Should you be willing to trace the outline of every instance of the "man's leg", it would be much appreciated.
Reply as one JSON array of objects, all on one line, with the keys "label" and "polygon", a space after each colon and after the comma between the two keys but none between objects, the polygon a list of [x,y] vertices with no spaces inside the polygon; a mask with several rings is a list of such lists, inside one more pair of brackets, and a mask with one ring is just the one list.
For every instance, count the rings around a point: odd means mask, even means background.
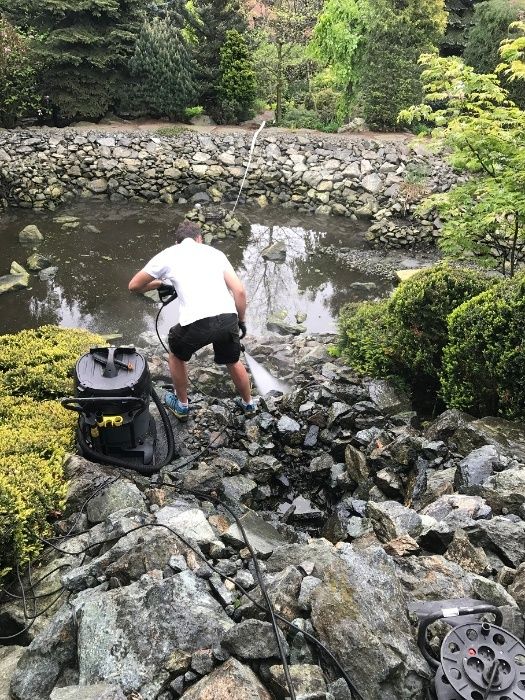
[{"label": "man's leg", "polygon": [[247,372],[243,364],[238,360],[235,364],[227,364],[227,368],[237,390],[241,396],[244,402],[248,404],[252,402],[250,380]]},{"label": "man's leg", "polygon": [[177,358],[173,353],[169,352],[168,357],[168,362],[170,373],[177,397],[180,402],[184,404],[188,403],[188,380],[187,363]]}]

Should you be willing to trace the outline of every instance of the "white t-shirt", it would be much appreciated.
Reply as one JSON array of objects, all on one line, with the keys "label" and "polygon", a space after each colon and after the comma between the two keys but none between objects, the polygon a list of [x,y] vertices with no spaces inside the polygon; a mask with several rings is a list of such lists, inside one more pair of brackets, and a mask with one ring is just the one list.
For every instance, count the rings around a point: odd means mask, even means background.
[{"label": "white t-shirt", "polygon": [[227,313],[236,313],[234,300],[224,280],[224,271],[233,271],[231,264],[222,252],[208,245],[187,238],[180,243],[163,250],[149,261],[142,270],[154,278],[168,281],[175,286],[180,302],[179,313],[179,322],[182,327],[200,319]]}]

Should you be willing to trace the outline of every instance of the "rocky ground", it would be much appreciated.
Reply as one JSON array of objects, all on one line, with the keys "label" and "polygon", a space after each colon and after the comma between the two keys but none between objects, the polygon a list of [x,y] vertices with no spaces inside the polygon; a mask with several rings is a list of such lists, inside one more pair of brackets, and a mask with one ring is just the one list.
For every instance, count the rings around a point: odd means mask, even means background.
[{"label": "rocky ground", "polygon": [[[525,426],[494,418],[477,419],[451,410],[423,424],[404,395],[384,381],[358,380],[346,366],[328,356],[328,337],[285,337],[249,344],[251,354],[291,384],[290,394],[261,398],[257,415],[246,417],[236,410],[221,370],[210,365],[206,350],[193,364],[192,418],[185,425],[174,425],[178,458],[152,478],[96,465],[74,455],[65,467],[70,481],[66,513],[55,525],[57,539],[23,580],[25,601],[20,586],[14,582],[0,609],[0,628],[4,636],[29,628],[0,650],[0,697],[28,700],[141,700],[268,700],[289,697],[278,648],[249,550],[233,515],[239,516],[257,557],[266,589],[279,618],[280,640],[288,659],[296,696],[302,700],[423,700],[432,673],[417,647],[414,622],[408,610],[415,602],[466,597],[488,601],[501,609],[506,629],[523,639],[525,606]],[[165,360],[152,348],[147,351],[156,385],[167,383]],[[332,651],[354,687],[351,691],[341,672],[312,641],[312,634]],[[436,648],[441,628],[431,642]]]}]

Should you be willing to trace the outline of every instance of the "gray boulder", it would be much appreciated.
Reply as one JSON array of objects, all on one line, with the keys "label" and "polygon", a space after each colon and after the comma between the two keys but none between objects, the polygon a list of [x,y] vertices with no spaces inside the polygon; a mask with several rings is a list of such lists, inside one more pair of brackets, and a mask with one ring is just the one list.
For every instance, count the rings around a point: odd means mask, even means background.
[{"label": "gray boulder", "polygon": [[172,653],[177,649],[191,653],[198,649],[214,647],[220,643],[224,634],[233,624],[221,607],[210,594],[205,583],[187,570],[163,581],[146,575],[138,582],[122,589],[115,589],[85,603],[78,624],[78,659],[80,684],[92,684],[101,681],[117,682],[127,695],[133,692],[140,693],[144,700],[154,700],[168,677],[165,666]]},{"label": "gray boulder", "polygon": [[[240,519],[247,536],[248,541],[258,555],[264,558],[268,557],[276,548],[287,542],[286,539],[270,524],[265,521],[261,516],[252,511],[248,511]],[[245,547],[246,543],[238,526],[234,523],[224,534],[224,538],[226,542],[241,548]]]},{"label": "gray boulder", "polygon": [[509,469],[495,474],[491,476],[480,486],[476,488],[476,492],[486,500],[496,513],[500,513],[505,512],[519,514],[521,508],[525,502],[525,468],[520,469]]},{"label": "gray boulder", "polygon": [[500,454],[510,458],[516,458],[521,462],[525,462],[525,424],[496,417],[485,417],[459,426],[450,441],[460,455],[466,455],[473,450],[484,445],[494,445]]},{"label": "gray boulder", "polygon": [[251,669],[232,657],[210,674],[199,681],[182,695],[182,700],[271,700],[271,696]]},{"label": "gray boulder", "polygon": [[280,241],[277,241],[264,249],[261,253],[261,256],[266,260],[274,262],[283,262],[286,258],[286,244]]},{"label": "gray boulder", "polygon": [[381,414],[386,415],[392,415],[411,410],[411,405],[410,400],[406,393],[394,386],[386,380],[372,380],[369,385],[369,389],[370,399],[378,408]]},{"label": "gray boulder", "polygon": [[[249,619],[242,622],[234,626],[227,631],[223,638],[222,646],[234,655],[242,659],[263,659],[279,656],[279,649],[272,624],[271,623],[253,619]],[[288,645],[281,631],[279,630],[280,641],[287,656],[289,651]]]},{"label": "gray boulder", "polygon": [[499,515],[491,520],[479,521],[465,529],[471,542],[486,549],[494,551],[504,563],[514,568],[525,561],[525,522],[520,520],[515,522]]},{"label": "gray boulder", "polygon": [[12,676],[16,668],[18,661],[25,650],[25,648],[21,646],[8,646],[0,648],[0,700],[9,700],[9,688]]},{"label": "gray boulder", "polygon": [[395,501],[385,501],[381,503],[375,503],[371,501],[367,503],[367,514],[371,522],[378,539],[382,542],[388,542],[401,536],[407,534],[415,539],[421,532],[423,527],[421,517],[413,510],[405,507]]},{"label": "gray boulder", "polygon": [[31,224],[24,227],[19,233],[19,241],[25,243],[35,243],[44,240],[44,237],[36,225]]},{"label": "gray boulder", "polygon": [[29,277],[19,274],[11,274],[7,275],[0,276],[0,294],[8,292],[15,291],[20,289],[27,288],[29,284]]},{"label": "gray boulder", "polygon": [[493,445],[486,445],[470,452],[460,463],[456,475],[456,481],[455,485],[458,490],[469,493],[468,489],[472,486],[476,486],[481,484],[492,475],[494,468],[499,462],[499,454]]},{"label": "gray boulder", "polygon": [[86,512],[88,519],[91,523],[99,523],[103,521],[111,514],[119,510],[127,508],[135,508],[139,510],[145,510],[145,499],[137,487],[132,483],[126,480],[119,479],[104,489],[88,502]]},{"label": "gray boulder", "polygon": [[50,700],[126,700],[126,696],[118,686],[102,683],[93,685],[85,686],[70,686],[54,689],[50,696]]},{"label": "gray boulder", "polygon": [[393,561],[381,548],[373,547],[363,551],[355,551],[351,544],[341,545],[341,561],[336,561],[325,571],[323,583],[316,588],[312,595],[312,622],[321,640],[331,648],[338,650],[338,656],[364,700],[419,700],[423,697],[424,687],[429,674],[428,668],[418,652],[407,616],[405,595],[397,576]]}]

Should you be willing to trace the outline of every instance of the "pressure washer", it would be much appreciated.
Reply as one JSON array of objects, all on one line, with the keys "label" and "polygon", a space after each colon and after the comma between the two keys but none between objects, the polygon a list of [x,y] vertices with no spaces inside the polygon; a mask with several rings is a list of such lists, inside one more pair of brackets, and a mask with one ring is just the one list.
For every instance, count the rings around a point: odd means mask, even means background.
[{"label": "pressure washer", "polygon": [[[473,599],[455,599],[444,601],[432,601],[410,606],[419,619],[418,632],[418,647],[435,674],[427,695],[427,700],[525,700],[525,645],[516,637],[501,626],[503,619],[501,611],[496,607],[485,602]],[[430,625],[440,620],[446,622],[451,628],[441,643],[439,661],[435,656],[429,643],[427,632]],[[487,622],[484,617],[489,614],[494,615],[494,623]]]}]

